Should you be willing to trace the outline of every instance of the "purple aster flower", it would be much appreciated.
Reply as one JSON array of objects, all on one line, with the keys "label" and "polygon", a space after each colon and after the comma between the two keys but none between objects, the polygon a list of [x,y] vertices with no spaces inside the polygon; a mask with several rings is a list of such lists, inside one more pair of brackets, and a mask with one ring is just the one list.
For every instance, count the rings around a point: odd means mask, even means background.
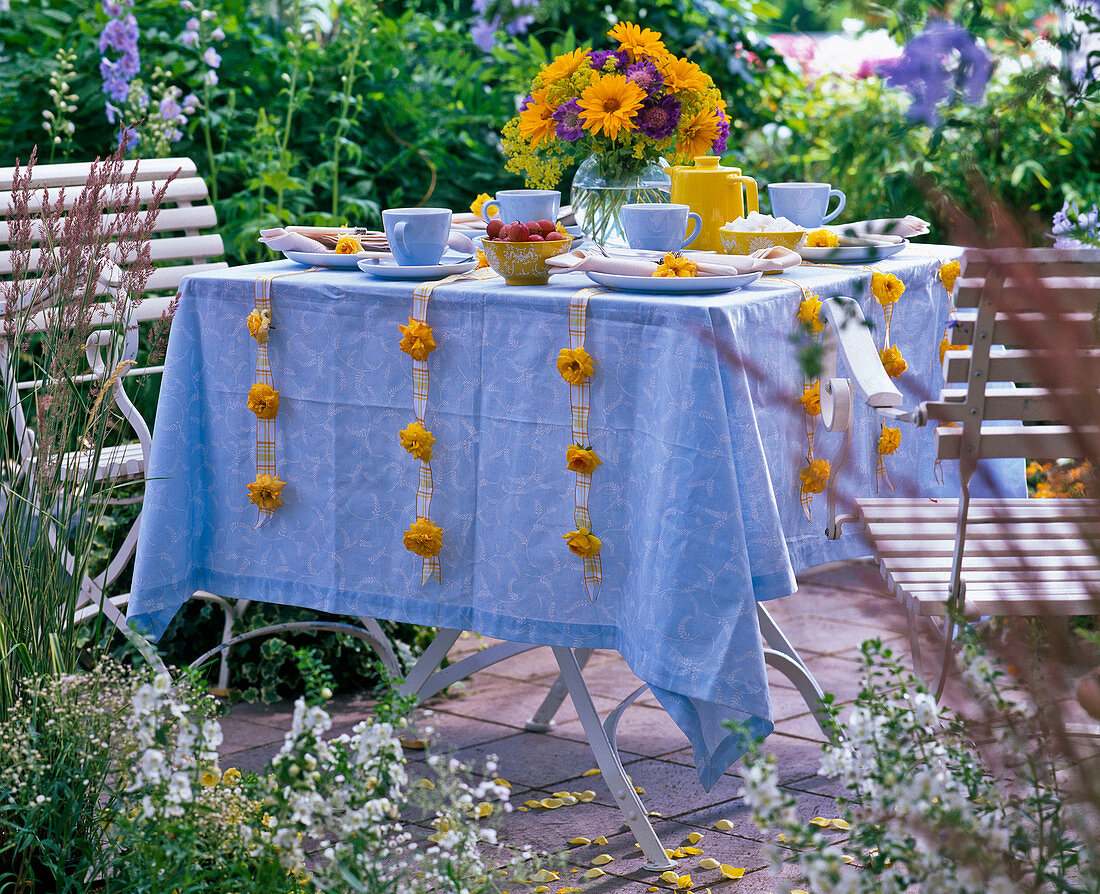
[{"label": "purple aster flower", "polygon": [[182,108],[174,95],[167,95],[160,100],[159,107],[159,115],[165,121],[173,121],[183,114]]},{"label": "purple aster flower", "polygon": [[[629,57],[626,52],[621,51],[594,51],[589,54],[589,59],[591,68],[597,71],[603,71],[608,70],[614,73],[621,72],[629,63]],[[609,69],[605,69],[609,62],[613,62],[613,67]]]},{"label": "purple aster flower", "polygon": [[475,44],[484,52],[489,53],[497,44],[495,34],[500,25],[500,18],[495,16],[491,23],[480,18],[475,25],[471,28],[470,33],[471,38]]},{"label": "purple aster flower", "polygon": [[985,48],[965,29],[952,22],[937,20],[930,23],[924,31],[909,42],[900,58],[882,68],[887,84],[910,93],[914,97],[908,113],[910,119],[936,126],[940,120],[939,103],[963,96],[970,103],[980,102],[992,71],[992,62]]},{"label": "purple aster flower", "polygon": [[524,15],[518,17],[506,25],[505,30],[509,35],[516,36],[526,33],[529,26],[535,22],[535,17],[530,15]]},{"label": "purple aster flower", "polygon": [[212,69],[216,69],[220,67],[221,59],[220,55],[215,50],[213,47],[208,47],[202,57],[205,64]]},{"label": "purple aster flower", "polygon": [[568,102],[561,104],[552,116],[556,122],[556,137],[569,142],[575,142],[584,136],[583,125],[580,118],[581,110],[576,100],[571,98]]},{"label": "purple aster flower", "polygon": [[673,96],[665,95],[658,98],[652,97],[647,98],[637,113],[636,121],[639,130],[646,136],[652,139],[659,140],[666,138],[673,133],[681,118],[681,102]]},{"label": "purple aster flower", "polygon": [[712,150],[716,155],[720,155],[727,150],[730,127],[729,121],[722,108],[716,109],[719,122],[718,131],[718,136],[712,144]]},{"label": "purple aster flower", "polygon": [[632,81],[644,90],[647,95],[654,95],[664,87],[664,77],[650,60],[642,59],[627,67],[625,74],[628,81]]}]

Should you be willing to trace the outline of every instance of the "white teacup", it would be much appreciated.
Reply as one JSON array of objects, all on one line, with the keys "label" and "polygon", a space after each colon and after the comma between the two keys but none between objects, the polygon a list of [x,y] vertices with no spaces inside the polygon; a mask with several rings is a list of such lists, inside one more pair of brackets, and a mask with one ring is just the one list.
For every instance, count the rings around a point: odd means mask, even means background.
[{"label": "white teacup", "polygon": [[[634,249],[651,251],[674,252],[687,247],[699,234],[701,227],[701,217],[685,204],[653,203],[634,203],[623,205],[619,215],[629,246]],[[690,237],[686,236],[689,217],[695,223]]]},{"label": "white teacup", "polygon": [[[773,217],[784,217],[801,227],[808,229],[815,229],[836,218],[844,208],[846,203],[846,196],[841,190],[832,188],[829,183],[813,182],[788,182],[769,184],[768,191]],[[831,212],[826,213],[829,202],[835,195],[839,200],[837,207]]]},{"label": "white teacup", "polygon": [[432,266],[438,264],[446,247],[450,233],[451,213],[449,209],[416,207],[387,209],[382,212],[383,224],[390,250],[399,266]]},{"label": "white teacup", "polygon": [[544,220],[556,221],[560,208],[561,193],[555,190],[515,189],[498,191],[495,198],[484,202],[481,213],[483,220],[487,223],[491,220],[490,209],[496,209],[503,224]]}]

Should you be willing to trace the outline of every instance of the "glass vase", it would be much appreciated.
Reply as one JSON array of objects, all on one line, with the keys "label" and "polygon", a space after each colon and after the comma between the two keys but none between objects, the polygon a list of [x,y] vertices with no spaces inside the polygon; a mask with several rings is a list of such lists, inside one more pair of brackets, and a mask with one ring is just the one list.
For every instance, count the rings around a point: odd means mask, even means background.
[{"label": "glass vase", "polygon": [[624,205],[632,203],[669,203],[671,190],[670,177],[658,164],[651,164],[636,172],[601,172],[598,156],[593,155],[585,159],[580,165],[573,179],[571,191],[571,205],[576,222],[586,237],[606,248],[615,247],[624,248],[628,246],[620,219],[620,211]]}]

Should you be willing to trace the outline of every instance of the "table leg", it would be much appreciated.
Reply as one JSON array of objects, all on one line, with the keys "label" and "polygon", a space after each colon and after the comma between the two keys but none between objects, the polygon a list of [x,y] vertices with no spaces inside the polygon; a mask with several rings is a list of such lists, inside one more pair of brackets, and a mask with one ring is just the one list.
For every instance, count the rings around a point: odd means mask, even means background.
[{"label": "table leg", "polygon": [[460,630],[441,630],[397,689],[399,693],[406,695],[412,694],[422,701],[481,670],[506,659],[541,646],[533,644],[501,642],[466,657],[444,669],[437,669],[460,634]]},{"label": "table leg", "polygon": [[674,864],[665,851],[650,822],[645,808],[627,777],[617,752],[610,742],[599,717],[583,677],[578,659],[573,650],[567,647],[553,647],[563,680],[573,702],[601,772],[647,860],[643,867],[650,871],[658,872],[674,868]]},{"label": "table leg", "polygon": [[[553,719],[569,692],[563,678],[560,674],[545,699],[530,720],[525,723],[525,729],[534,732],[548,732],[554,728],[555,724]],[[593,653],[592,649],[579,648],[574,650],[579,666],[583,669]]]}]

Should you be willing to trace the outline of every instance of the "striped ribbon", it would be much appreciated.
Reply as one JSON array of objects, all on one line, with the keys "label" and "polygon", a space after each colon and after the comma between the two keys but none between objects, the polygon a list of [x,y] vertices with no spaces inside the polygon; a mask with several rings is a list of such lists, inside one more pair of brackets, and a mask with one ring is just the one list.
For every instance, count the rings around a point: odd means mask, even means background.
[{"label": "striped ribbon", "polygon": [[[434,290],[440,286],[466,279],[488,279],[498,275],[490,268],[481,268],[464,274],[454,274],[442,279],[418,284],[414,290],[411,316],[415,321],[426,324],[429,301]],[[412,359],[413,404],[414,416],[420,425],[426,427],[426,418],[429,389],[429,371],[427,362]],[[415,517],[429,519],[434,487],[434,482],[430,461],[421,460],[418,476],[418,484],[415,500]],[[442,568],[439,556],[422,558],[421,587],[433,576],[438,583],[442,583]]]},{"label": "striped ribbon", "polygon": [[[579,385],[569,384],[573,442],[579,446],[589,446],[588,424],[591,401],[590,381],[586,379]],[[589,287],[578,291],[570,297],[569,319],[570,347],[575,350],[584,348],[586,335],[586,312],[589,299],[604,290]],[[591,488],[592,473],[576,472],[574,517],[576,526],[593,531],[588,505]],[[602,580],[602,565],[600,553],[596,552],[593,556],[583,559],[583,578],[586,591],[591,602],[595,602],[598,598]]]},{"label": "striped ribbon", "polygon": [[[256,466],[257,476],[266,474],[275,477],[277,469],[275,440],[276,436],[276,419],[257,419],[256,436]],[[271,284],[274,279],[306,272],[315,272],[324,268],[312,267],[304,270],[298,269],[278,273],[261,275],[255,282],[254,309],[261,314],[266,312],[273,320],[271,300]],[[274,383],[267,343],[257,343],[257,354],[255,372],[255,382],[274,387]],[[267,510],[258,507],[258,515],[254,530],[267,524],[273,515],[275,510]]]}]

